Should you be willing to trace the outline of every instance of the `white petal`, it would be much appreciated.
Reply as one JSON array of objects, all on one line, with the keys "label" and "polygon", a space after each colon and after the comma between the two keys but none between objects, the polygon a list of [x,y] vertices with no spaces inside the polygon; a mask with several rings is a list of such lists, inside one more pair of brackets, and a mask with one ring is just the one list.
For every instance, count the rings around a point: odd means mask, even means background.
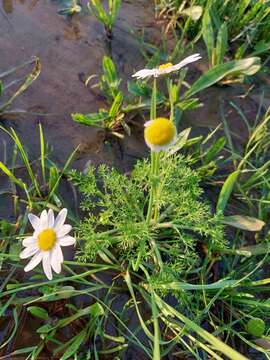
[{"label": "white petal", "polygon": [[51,265],[54,271],[59,274],[61,271],[61,265],[63,261],[63,256],[61,248],[59,245],[56,245],[53,249],[51,253]]},{"label": "white petal", "polygon": [[144,127],[147,127],[152,124],[153,120],[150,120],[144,123]]},{"label": "white petal", "polygon": [[54,224],[54,213],[52,209],[49,209],[48,214],[48,228],[53,228]]},{"label": "white petal", "polygon": [[164,145],[154,145],[150,143],[145,139],[145,141],[148,147],[154,152],[166,151],[167,150],[174,145],[177,139],[177,136],[175,136],[173,140],[168,144]]},{"label": "white petal", "polygon": [[139,71],[132,75],[132,77],[135,77],[139,79],[143,79],[150,76],[155,76],[156,72],[157,69],[143,69]]},{"label": "white petal", "polygon": [[51,253],[49,251],[45,251],[47,252],[44,252],[42,262],[43,269],[46,276],[49,280],[52,280],[52,272],[50,260]]},{"label": "white petal", "polygon": [[39,252],[34,255],[34,256],[26,266],[24,269],[25,272],[27,272],[31,270],[37,266],[41,261],[43,256],[42,252]]},{"label": "white petal", "polygon": [[76,239],[75,238],[70,236],[67,236],[59,239],[59,244],[62,246],[67,246],[74,245],[76,241]]},{"label": "white petal", "polygon": [[37,229],[39,230],[35,230],[33,234],[33,236],[36,240],[37,239],[39,235],[42,231],[42,229]]},{"label": "white petal", "polygon": [[72,227],[72,226],[67,224],[62,226],[61,226],[59,230],[56,231],[57,237],[59,238],[63,237],[69,233],[71,231]]},{"label": "white petal", "polygon": [[48,227],[48,215],[46,210],[43,210],[40,217],[40,230],[47,229]]},{"label": "white petal", "polygon": [[33,235],[32,237],[28,237],[24,239],[22,243],[24,247],[26,247],[31,246],[36,244],[37,240]]},{"label": "white petal", "polygon": [[38,252],[39,248],[36,246],[30,246],[26,248],[20,253],[20,258],[23,259],[25,259],[33,255]]},{"label": "white petal", "polygon": [[149,143],[145,138],[145,141],[147,145],[151,150],[151,151],[155,152],[159,152],[163,150],[163,147],[158,145],[154,145],[151,143]]},{"label": "white petal", "polygon": [[177,64],[173,66],[174,70],[178,70],[183,67],[190,63],[194,62],[200,59],[201,59],[201,58],[200,54],[194,54],[190,56],[189,56]]},{"label": "white petal", "polygon": [[55,251],[59,252],[58,253],[59,260],[61,264],[64,262],[64,259],[61,247],[59,243],[55,245],[54,249],[56,249]]},{"label": "white petal", "polygon": [[60,230],[60,228],[65,222],[67,214],[67,209],[65,208],[61,210],[57,216],[55,221],[54,226],[55,231]]},{"label": "white petal", "polygon": [[28,218],[31,224],[34,229],[34,230],[38,230],[39,229],[40,219],[35,215],[31,213],[29,215],[28,213]]}]

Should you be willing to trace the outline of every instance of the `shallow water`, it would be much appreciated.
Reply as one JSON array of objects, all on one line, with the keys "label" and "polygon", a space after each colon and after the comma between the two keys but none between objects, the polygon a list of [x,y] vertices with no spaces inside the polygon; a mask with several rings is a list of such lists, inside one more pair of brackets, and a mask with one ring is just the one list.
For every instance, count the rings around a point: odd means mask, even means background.
[{"label": "shallow water", "polygon": [[[13,103],[12,110],[22,109],[29,113],[39,113],[48,115],[28,115],[7,116],[1,122],[6,126],[13,126],[34,159],[39,155],[38,122],[42,123],[46,139],[53,148],[52,156],[61,165],[79,143],[80,149],[74,166],[82,169],[89,160],[94,164],[106,162],[121,168],[125,171],[131,168],[128,164],[144,154],[146,149],[141,137],[132,136],[119,143],[114,141],[112,145],[103,143],[104,135],[102,131],[74,123],[69,114],[75,112],[90,113],[107,106],[100,92],[84,85],[84,81],[90,74],[101,74],[101,62],[104,55],[109,52],[102,26],[90,15],[85,7],[81,13],[70,18],[66,18],[57,14],[59,3],[51,0],[2,0],[0,11],[0,71],[16,66],[38,55],[42,65],[41,76]],[[117,66],[124,87],[134,70],[140,68],[145,62],[140,53],[140,46],[131,32],[140,33],[144,31],[146,41],[158,44],[162,24],[154,20],[154,6],[149,0],[127,1],[123,2],[115,28],[112,44],[112,57]],[[201,96],[206,105],[195,111],[185,113],[181,127],[193,126],[198,131],[216,126],[221,122],[219,114],[219,105],[222,99],[227,102],[238,94],[242,94],[246,90],[237,87],[232,92],[230,87],[222,88],[214,87]],[[236,112],[230,109],[229,115],[235,132],[243,134],[243,124]],[[5,150],[9,157],[12,153],[9,139],[0,133],[0,159],[3,160],[4,139],[7,144]],[[206,67],[204,61],[191,66],[190,79],[196,78]],[[246,110],[254,115],[254,106],[245,104]],[[192,68],[197,69],[192,76]]]},{"label": "shallow water", "polygon": [[[42,123],[47,140],[54,149],[54,156],[61,164],[77,145],[81,144],[81,154],[95,163],[108,160],[110,162],[113,155],[101,146],[102,137],[96,129],[87,127],[73,123],[69,113],[76,112],[88,113],[97,111],[101,107],[107,106],[98,92],[86,87],[83,82],[88,75],[101,73],[101,60],[108,50],[102,26],[91,16],[86,9],[80,14],[68,19],[57,14],[58,3],[50,1],[21,1],[3,0],[0,15],[0,29],[1,33],[0,44],[0,69],[5,70],[28,60],[33,56],[39,56],[42,66],[41,76],[32,85],[13,105],[13,109],[21,109],[31,112],[53,114],[49,116],[17,116],[3,123],[7,126],[13,126],[30,150],[33,156],[38,152],[38,121]],[[123,78],[129,77],[132,72],[142,64],[142,57],[139,51],[139,44],[130,33],[131,29],[139,31],[146,27],[146,36],[152,39],[157,31],[152,26],[148,19],[154,20],[153,6],[147,0],[141,1],[124,1],[116,24],[112,46],[112,56],[118,67],[119,72]]]},{"label": "shallow water", "polygon": [[[83,82],[88,75],[101,73],[101,62],[104,55],[109,52],[102,26],[84,10],[83,13],[68,19],[57,14],[58,3],[50,1],[22,1],[2,0],[0,7],[0,72],[28,61],[33,56],[39,56],[42,67],[41,76],[13,103],[12,110],[21,109],[29,113],[27,115],[7,115],[0,120],[1,124],[7,127],[13,126],[33,160],[39,157],[39,146],[38,123],[41,121],[46,139],[53,148],[52,157],[58,164],[62,165],[75,147],[80,144],[80,149],[73,166],[83,169],[89,161],[94,164],[105,162],[119,167],[124,171],[128,170],[135,159],[145,153],[146,148],[141,138],[133,137],[123,143],[113,140],[112,145],[103,143],[104,134],[96,129],[74,123],[69,114],[73,112],[94,112],[107,105],[99,92],[86,87]],[[146,39],[154,39],[160,31],[153,27],[154,14],[152,5],[148,0],[124,1],[116,25],[111,48],[113,60],[117,63],[119,74],[124,79],[129,78],[133,71],[144,63],[139,51],[139,44],[129,30],[141,31],[144,27]],[[39,340],[35,330],[40,326],[40,322],[24,312],[20,314],[20,325],[16,336],[2,355],[9,354],[16,349],[37,344]],[[9,181],[1,173],[0,180],[1,197],[0,204],[0,219],[4,217],[12,221],[15,219]],[[9,165],[11,162],[13,145],[6,134],[0,133],[0,160]],[[1,321],[0,328],[8,330],[1,334],[5,339],[9,331],[8,324]],[[25,74],[25,70],[13,76],[12,80]],[[45,351],[40,358],[48,358],[50,351]],[[31,115],[30,113],[39,113],[47,115]],[[71,189],[63,189],[67,193]],[[29,322],[31,326],[24,328]],[[127,358],[133,358],[130,353]],[[73,334],[71,328],[69,336]],[[14,92],[13,87],[9,93]],[[31,71],[31,65],[27,70]],[[81,297],[78,301],[84,301]]]}]

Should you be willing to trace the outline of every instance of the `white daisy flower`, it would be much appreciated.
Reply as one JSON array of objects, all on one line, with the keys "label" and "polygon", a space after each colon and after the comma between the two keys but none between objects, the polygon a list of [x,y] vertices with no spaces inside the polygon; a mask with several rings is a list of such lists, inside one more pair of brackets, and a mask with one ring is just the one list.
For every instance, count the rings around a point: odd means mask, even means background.
[{"label": "white daisy flower", "polygon": [[189,56],[177,64],[173,65],[172,63],[161,64],[158,68],[150,69],[143,69],[139,71],[132,75],[132,77],[136,77],[138,79],[143,79],[147,77],[153,76],[154,77],[158,77],[162,75],[170,73],[174,71],[177,71],[182,68],[188,64],[196,61],[200,59],[201,59],[201,57],[199,53]]},{"label": "white daisy flower", "polygon": [[160,152],[160,151],[169,149],[177,140],[177,131],[175,126],[171,120],[166,118],[157,118],[147,122],[143,125],[145,126],[144,133],[145,142],[150,149],[155,152]]},{"label": "white daisy flower", "polygon": [[40,218],[30,213],[28,216],[30,222],[34,229],[33,235],[24,239],[22,243],[25,248],[20,254],[20,259],[25,259],[33,255],[33,257],[24,269],[27,272],[35,268],[42,260],[43,269],[45,274],[50,281],[52,278],[52,268],[58,275],[61,271],[61,265],[64,261],[61,246],[65,246],[74,245],[76,240],[72,237],[67,235],[72,229],[71,225],[65,224],[67,213],[67,209],[63,208],[59,213],[55,220],[53,210],[49,209],[49,211],[43,210],[41,214]]}]

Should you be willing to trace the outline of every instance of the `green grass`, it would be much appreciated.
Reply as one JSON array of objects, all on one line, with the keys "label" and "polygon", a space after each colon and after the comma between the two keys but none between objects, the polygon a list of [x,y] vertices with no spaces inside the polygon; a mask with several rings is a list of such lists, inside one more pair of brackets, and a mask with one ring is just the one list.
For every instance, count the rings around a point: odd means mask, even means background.
[{"label": "green grass", "polygon": [[[268,57],[270,48],[270,37],[269,33],[270,25],[268,20],[270,9],[270,5],[269,1],[265,1],[241,0],[236,3],[232,1],[210,0],[191,0],[186,2],[177,0],[156,0],[156,10],[162,14],[166,14],[170,20],[168,24],[167,28],[178,28],[181,34],[180,39],[183,46],[184,36],[188,36],[191,43],[196,42],[202,37],[206,41],[208,49],[214,45],[215,41],[219,42],[223,49],[220,55],[213,54],[208,52],[210,65],[219,63],[219,56],[221,55],[230,58],[240,59],[246,56],[262,55],[264,57]],[[215,33],[218,33],[216,38]]]},{"label": "green grass", "polygon": [[[98,182],[103,177],[105,194],[95,186],[95,170],[90,168],[87,175],[72,175],[86,196],[83,205],[84,211],[96,206],[103,209],[98,215],[87,216],[79,226],[78,260],[64,263],[65,274],[57,275],[53,281],[46,281],[39,270],[34,272],[31,279],[18,282],[15,275],[22,271],[22,265],[18,260],[20,241],[27,232],[25,216],[18,224],[1,223],[1,250],[0,255],[2,271],[9,269],[9,275],[3,280],[0,301],[2,315],[10,308],[12,328],[6,333],[3,349],[14,340],[20,329],[20,312],[25,308],[30,319],[37,318],[36,331],[41,341],[33,346],[13,350],[13,354],[35,359],[49,346],[55,356],[63,359],[82,354],[83,358],[95,354],[97,359],[106,354],[112,354],[122,358],[129,347],[134,346],[149,359],[160,359],[170,352],[184,356],[188,354],[197,359],[208,357],[222,359],[224,355],[232,359],[245,359],[234,348],[247,355],[248,348],[253,348],[266,355],[266,351],[257,344],[253,329],[249,330],[250,320],[263,322],[265,329],[260,337],[267,338],[268,328],[265,322],[269,315],[267,277],[263,273],[263,269],[268,263],[267,233],[262,232],[260,237],[254,237],[254,245],[247,248],[245,239],[247,231],[234,225],[234,236],[228,238],[228,246],[215,244],[222,228],[214,230],[216,226],[207,208],[188,197],[200,195],[196,181],[215,183],[221,164],[218,160],[218,152],[210,158],[209,151],[213,154],[213,143],[206,146],[209,140],[202,143],[202,139],[188,139],[188,131],[184,131],[180,136],[173,152],[180,148],[188,154],[189,160],[173,155],[160,162],[166,176],[164,199],[160,193],[159,218],[158,223],[149,223],[152,229],[149,234],[142,226],[147,208],[142,190],[146,191],[149,173],[147,161],[137,165],[131,179],[103,166],[99,170]],[[258,165],[257,161],[267,150],[262,139],[267,136],[267,132],[259,130],[267,126],[268,117],[267,113],[250,128],[250,136],[243,153],[237,155],[235,171],[249,174],[248,169]],[[230,209],[231,199],[240,197],[239,201],[249,203],[249,199],[243,198],[242,187],[251,184],[247,192],[260,192],[268,182],[262,169],[259,173],[265,184],[237,176],[233,181],[233,187],[224,183],[218,203],[218,209],[226,212]],[[194,171],[187,169],[186,161],[203,174],[211,162],[216,164],[216,171],[208,174],[206,178],[199,178]],[[195,256],[195,248],[188,237],[192,234],[192,241],[196,244],[196,230],[208,240]],[[174,231],[180,232],[184,250],[174,251],[173,237],[169,240]],[[260,206],[241,214],[260,218],[261,207],[266,205],[262,198]],[[136,313],[138,318],[135,328],[128,328],[129,313]],[[178,220],[171,206],[166,206],[166,197],[171,205],[180,198],[177,208],[180,216]],[[113,305],[124,293],[126,305],[122,308]],[[60,302],[63,311],[53,320],[55,304]],[[104,272],[111,272],[109,281],[102,280]],[[83,302],[78,308],[76,300],[82,297],[90,301]],[[87,344],[91,345],[92,353],[83,350]],[[147,339],[146,343],[140,339],[142,331]],[[143,311],[146,307],[149,312],[147,317]],[[138,226],[133,222],[136,213]],[[70,334],[63,339],[63,331]],[[101,200],[97,204],[97,194]],[[140,244],[145,237],[144,246]],[[215,131],[209,138],[215,137]],[[213,223],[207,226],[207,220]],[[170,230],[174,223],[175,230]],[[41,173],[46,174],[46,168]]]},{"label": "green grass", "polygon": [[102,0],[89,0],[88,5],[89,10],[92,15],[100,22],[103,24],[106,32],[106,35],[109,41],[113,40],[112,39],[113,33],[113,27],[117,17],[119,9],[120,9],[122,0],[108,0],[108,10],[105,9],[101,1]]}]

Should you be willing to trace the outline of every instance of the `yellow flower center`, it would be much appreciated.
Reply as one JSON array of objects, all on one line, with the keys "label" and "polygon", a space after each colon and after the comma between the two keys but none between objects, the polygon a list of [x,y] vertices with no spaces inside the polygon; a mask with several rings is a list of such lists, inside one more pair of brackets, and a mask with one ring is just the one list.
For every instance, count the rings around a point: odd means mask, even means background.
[{"label": "yellow flower center", "polygon": [[166,118],[158,118],[154,120],[149,124],[149,125],[145,127],[144,134],[146,142],[152,145],[161,146],[167,145],[171,143],[173,140],[176,134],[176,129],[172,121]]},{"label": "yellow flower center", "polygon": [[50,228],[43,230],[38,236],[38,245],[40,249],[40,250],[47,251],[52,249],[56,241],[56,234],[54,230]]},{"label": "yellow flower center", "polygon": [[171,63],[165,63],[167,64],[162,64],[159,66],[159,70],[161,70],[161,71],[166,69],[174,65]]}]

